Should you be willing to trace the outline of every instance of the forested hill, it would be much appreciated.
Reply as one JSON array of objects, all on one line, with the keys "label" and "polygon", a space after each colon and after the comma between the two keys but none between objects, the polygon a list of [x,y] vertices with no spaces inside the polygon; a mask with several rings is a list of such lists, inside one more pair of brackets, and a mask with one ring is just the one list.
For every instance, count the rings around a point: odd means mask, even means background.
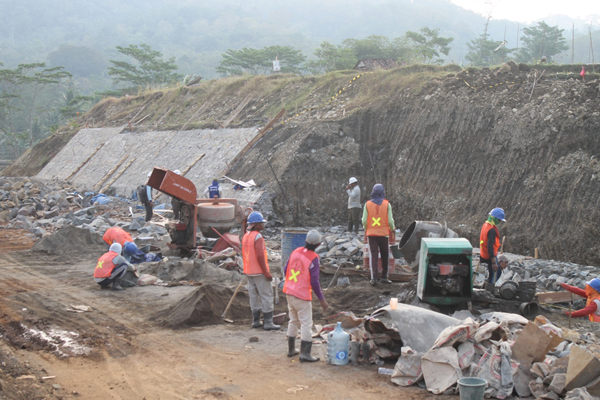
[{"label": "forested hill", "polygon": [[[5,0],[0,3],[0,45],[3,63],[11,67],[19,63],[48,61],[48,54],[65,44],[74,44],[91,48],[98,53],[93,63],[102,67],[117,56],[115,46],[146,43],[169,57],[175,56],[182,73],[196,73],[208,78],[216,77],[215,69],[224,51],[244,47],[259,48],[272,45],[292,46],[301,50],[309,57],[322,41],[338,43],[347,38],[362,38],[372,35],[381,35],[393,38],[401,36],[408,30],[416,31],[424,26],[440,29],[440,35],[455,38],[448,59],[461,63],[467,50],[466,44],[482,32],[485,24],[483,17],[454,5],[446,0],[289,0],[285,2],[275,2],[264,0],[225,0],[212,2],[191,0]],[[516,23],[493,20],[488,30],[494,40],[501,40],[506,25],[509,32],[516,29]]]}]

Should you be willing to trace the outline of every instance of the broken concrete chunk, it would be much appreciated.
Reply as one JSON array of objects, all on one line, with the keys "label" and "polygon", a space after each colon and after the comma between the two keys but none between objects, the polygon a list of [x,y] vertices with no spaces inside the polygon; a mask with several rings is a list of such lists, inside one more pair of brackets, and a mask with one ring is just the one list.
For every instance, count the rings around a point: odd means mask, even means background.
[{"label": "broken concrete chunk", "polygon": [[600,360],[588,351],[577,345],[573,345],[571,348],[571,352],[568,365],[566,379],[566,390],[570,391],[576,388],[584,386],[600,376]]},{"label": "broken concrete chunk", "polygon": [[558,395],[562,395],[565,390],[566,380],[566,373],[555,374],[554,376],[551,383],[550,382],[549,389]]},{"label": "broken concrete chunk", "polygon": [[515,374],[513,378],[514,382],[514,386],[517,393],[519,397],[528,397],[532,395],[531,390],[529,386],[529,382],[535,379],[533,375],[526,369],[520,366]]},{"label": "broken concrete chunk", "polygon": [[553,400],[558,400],[558,395],[555,393],[551,391],[539,397],[538,398],[538,399]]},{"label": "broken concrete chunk", "polygon": [[565,400],[596,400],[596,398],[589,393],[586,389],[587,388],[577,388],[570,391],[566,394]]},{"label": "broken concrete chunk", "polygon": [[529,387],[532,397],[533,395],[536,399],[544,395],[548,392],[543,384],[543,383],[532,380],[532,381],[529,382]]},{"label": "broken concrete chunk", "polygon": [[550,372],[550,368],[547,364],[540,362],[538,362],[533,364],[530,370],[531,373],[538,377],[542,378],[542,379],[546,377]]}]

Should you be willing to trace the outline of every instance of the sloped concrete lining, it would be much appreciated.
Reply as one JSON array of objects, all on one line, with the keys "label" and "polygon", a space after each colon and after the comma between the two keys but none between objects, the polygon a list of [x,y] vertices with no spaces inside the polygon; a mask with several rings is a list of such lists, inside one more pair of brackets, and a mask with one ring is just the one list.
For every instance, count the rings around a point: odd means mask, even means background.
[{"label": "sloped concrete lining", "polygon": [[[44,168],[35,178],[42,179],[70,179],[74,184],[97,190],[104,188],[109,184],[116,194],[130,197],[138,185],[147,182],[147,174],[154,166],[183,171],[196,161],[201,154],[206,154],[184,175],[196,185],[200,197],[213,178],[219,177],[226,168],[228,163],[259,133],[256,128],[207,130],[132,132],[123,132],[123,128],[94,128],[80,130],[69,142]],[[246,192],[240,191],[239,195],[249,202],[257,200],[260,196],[260,192]],[[236,191],[228,191],[227,195],[237,196]]]}]

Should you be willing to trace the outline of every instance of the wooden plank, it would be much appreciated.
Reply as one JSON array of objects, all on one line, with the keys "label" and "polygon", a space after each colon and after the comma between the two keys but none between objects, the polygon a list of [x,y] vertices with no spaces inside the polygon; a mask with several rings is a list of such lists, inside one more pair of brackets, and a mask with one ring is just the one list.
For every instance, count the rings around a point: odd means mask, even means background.
[{"label": "wooden plank", "polygon": [[283,107],[278,114],[262,129],[259,129],[258,133],[233,159],[228,165],[226,169],[222,173],[222,175],[227,175],[231,169],[235,164],[238,161],[264,136],[274,123],[282,117],[286,110]]},{"label": "wooden plank", "polygon": [[129,156],[130,155],[126,155],[120,162],[103,177],[93,188],[94,191],[97,191],[108,179],[123,163]]},{"label": "wooden plank", "polygon": [[571,348],[571,353],[569,357],[566,380],[566,390],[569,391],[575,388],[585,386],[600,376],[600,360],[588,351],[574,344]]},{"label": "wooden plank", "polygon": [[103,193],[110,188],[118,178],[127,170],[136,159],[137,158],[133,158],[114,178],[105,186],[101,189],[99,193]]},{"label": "wooden plank", "polygon": [[74,177],[91,159],[105,144],[106,143],[102,143],[77,169],[66,178],[67,181]]},{"label": "wooden plank", "polygon": [[252,95],[248,95],[232,113],[227,119],[221,126],[225,129],[237,116],[246,106],[252,98]]},{"label": "wooden plank", "polygon": [[574,300],[584,299],[585,298],[566,291],[562,291],[560,292],[551,292],[537,293],[536,295],[540,303],[552,304],[557,303],[565,303],[570,302]]},{"label": "wooden plank", "polygon": [[198,162],[205,156],[205,153],[203,153],[187,167],[182,171],[181,172],[181,176],[185,176],[196,164]]}]

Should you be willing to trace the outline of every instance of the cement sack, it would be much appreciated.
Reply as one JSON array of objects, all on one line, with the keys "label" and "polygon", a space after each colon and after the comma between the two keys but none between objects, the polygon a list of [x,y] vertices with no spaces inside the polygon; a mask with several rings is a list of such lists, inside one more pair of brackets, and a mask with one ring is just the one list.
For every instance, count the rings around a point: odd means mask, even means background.
[{"label": "cement sack", "polygon": [[505,322],[509,325],[513,324],[517,324],[526,325],[529,321],[528,319],[518,314],[501,312],[491,312],[481,315],[480,317],[485,320],[493,321],[500,324],[500,323]]},{"label": "cement sack", "polygon": [[458,350],[458,356],[459,366],[461,370],[463,370],[470,367],[472,361],[473,361],[475,354],[475,348],[474,343],[470,341],[467,341],[459,345]]},{"label": "cement sack", "polygon": [[492,344],[488,350],[481,358],[475,369],[474,369],[471,376],[485,379],[488,383],[488,387],[493,389],[490,396],[500,399],[508,397],[512,394],[514,386],[514,377],[518,370],[519,364],[514,362],[510,358],[512,354],[510,346],[507,342],[502,342],[499,346]]},{"label": "cement sack", "polygon": [[395,384],[401,386],[409,386],[414,384],[423,379],[423,375],[421,365],[422,354],[415,352],[411,347],[402,347],[401,352],[401,356],[395,365],[391,380]]},{"label": "cement sack", "polygon": [[139,279],[137,283],[141,286],[153,285],[157,283],[158,279],[156,276],[149,275],[145,274],[142,274]]},{"label": "cement sack", "polygon": [[499,324],[495,322],[488,322],[480,327],[474,336],[474,342],[481,343],[489,339],[498,341],[501,340],[505,340],[507,337],[508,330],[505,323]]},{"label": "cement sack", "polygon": [[427,389],[434,394],[439,394],[443,393],[449,388],[453,386],[462,375],[458,360],[458,352],[452,347],[447,347],[449,346],[431,350],[424,354],[421,360],[421,366]]},{"label": "cement sack", "polygon": [[435,349],[447,346],[452,346],[456,343],[461,343],[473,337],[478,328],[479,324],[471,318],[468,318],[458,324],[448,327],[441,332],[431,349]]}]

